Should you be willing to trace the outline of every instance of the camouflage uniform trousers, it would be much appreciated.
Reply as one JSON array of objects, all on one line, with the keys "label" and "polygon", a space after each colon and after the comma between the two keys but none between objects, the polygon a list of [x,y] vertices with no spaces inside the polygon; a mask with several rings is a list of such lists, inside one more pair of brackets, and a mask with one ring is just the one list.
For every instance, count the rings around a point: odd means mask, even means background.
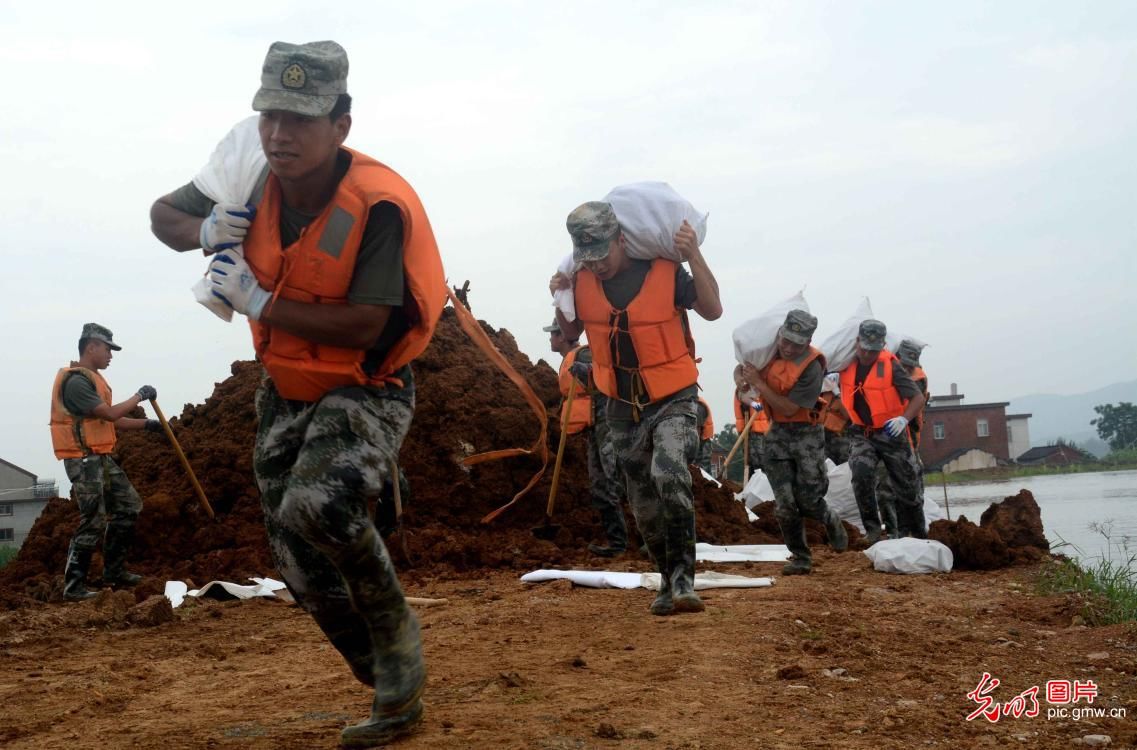
[{"label": "camouflage uniform trousers", "polygon": [[750,476],[760,470],[764,471],[765,451],[765,444],[766,434],[751,432],[745,440],[747,453],[746,458]]},{"label": "camouflage uniform trousers", "polygon": [[415,387],[408,367],[396,374],[407,384],[404,388],[343,387],[332,390],[315,403],[283,400],[268,377],[257,392],[258,428],[254,461],[270,548],[276,566],[297,602],[310,614],[348,663],[357,680],[376,689],[372,716],[416,700],[426,679],[418,621],[407,605],[386,548],[369,515],[369,501],[379,497],[412,421]]},{"label": "camouflage uniform trousers", "polygon": [[866,534],[872,540],[879,538],[881,530],[877,493],[878,465],[883,463],[895,500],[898,532],[901,536],[908,535],[926,539],[926,527],[920,494],[919,467],[911,446],[905,437],[893,439],[881,430],[874,431],[868,435],[856,428],[852,433],[850,467],[854,492]]},{"label": "camouflage uniform trousers", "polygon": [[850,446],[851,438],[848,428],[838,433],[828,429],[825,430],[825,453],[828,458],[838,465],[848,462],[850,455]]},{"label": "camouflage uniform trousers", "polygon": [[608,418],[612,442],[636,523],[656,567],[667,582],[688,575],[693,577],[695,549],[695,518],[692,483],[689,467],[696,458],[698,436],[695,396],[681,393],[647,405],[640,413],[639,420]]},{"label": "camouflage uniform trousers", "polygon": [[696,438],[698,443],[696,465],[710,475],[713,467],[711,462],[712,448],[713,440],[704,440],[697,433]]},{"label": "camouflage uniform trousers", "polygon": [[811,555],[805,536],[803,518],[812,518],[824,524],[833,523],[824,497],[830,487],[825,462],[825,441],[824,428],[820,425],[775,422],[765,437],[764,470],[775,496],[775,511],[785,542],[791,553],[794,561],[807,566],[811,563]]},{"label": "camouflage uniform trousers", "polygon": [[64,470],[72,484],[71,495],[78,508],[80,521],[71,541],[71,550],[94,551],[105,536],[104,558],[109,558],[117,548],[124,555],[143,505],[141,498],[124,473],[110,455],[95,454],[82,458],[64,459]]},{"label": "camouflage uniform trousers", "polygon": [[610,548],[627,549],[628,533],[622,503],[625,494],[605,412],[607,400],[602,394],[593,395],[594,424],[587,432],[588,466],[592,505],[599,515]]}]

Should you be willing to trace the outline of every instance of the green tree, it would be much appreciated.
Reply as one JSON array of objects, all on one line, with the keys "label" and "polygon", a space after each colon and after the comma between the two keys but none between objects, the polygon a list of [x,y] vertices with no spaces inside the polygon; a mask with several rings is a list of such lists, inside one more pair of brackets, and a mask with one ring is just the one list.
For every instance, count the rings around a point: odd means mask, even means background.
[{"label": "green tree", "polygon": [[1100,438],[1109,444],[1110,448],[1114,451],[1120,451],[1137,446],[1137,406],[1129,402],[1121,402],[1117,405],[1109,404],[1098,405],[1093,408],[1099,417],[1091,421],[1091,425],[1095,426]]}]

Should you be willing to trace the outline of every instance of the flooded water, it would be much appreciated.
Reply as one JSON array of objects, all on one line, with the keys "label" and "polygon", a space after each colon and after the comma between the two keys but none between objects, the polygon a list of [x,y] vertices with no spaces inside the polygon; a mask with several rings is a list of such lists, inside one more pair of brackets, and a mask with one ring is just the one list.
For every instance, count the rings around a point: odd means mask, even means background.
[{"label": "flooded water", "polygon": [[[994,482],[947,485],[948,509],[951,520],[963,515],[976,524],[990,504],[1025,489],[1032,493],[1040,507],[1045,535],[1053,547],[1065,542],[1072,546],[1059,549],[1062,553],[1092,562],[1106,556],[1116,562],[1121,562],[1137,552],[1137,471],[1123,471],[1027,477]],[[943,486],[926,487],[926,495],[944,507]],[[1124,555],[1117,547],[1127,543],[1130,552]],[[1096,529],[1091,526],[1096,525],[1107,531],[1109,539]]]}]

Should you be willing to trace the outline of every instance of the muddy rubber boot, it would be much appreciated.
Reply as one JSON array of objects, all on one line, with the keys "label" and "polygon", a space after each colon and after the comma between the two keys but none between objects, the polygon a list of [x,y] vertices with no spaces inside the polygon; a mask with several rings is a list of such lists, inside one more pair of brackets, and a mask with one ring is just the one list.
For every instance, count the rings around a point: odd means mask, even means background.
[{"label": "muddy rubber boot", "polygon": [[811,554],[806,540],[803,520],[799,516],[786,514],[778,516],[778,522],[783,534],[784,541],[791,554],[790,562],[785,565],[782,571],[784,575],[791,575],[808,574],[811,570]]},{"label": "muddy rubber boot", "polygon": [[694,589],[694,554],[693,546],[689,552],[685,551],[674,564],[671,574],[671,589],[673,604],[673,613],[677,614],[681,613],[704,612],[705,605]]},{"label": "muddy rubber boot", "polygon": [[922,506],[914,506],[905,510],[908,521],[907,525],[909,533],[915,538],[920,539],[927,539],[927,526]]},{"label": "muddy rubber boot", "polygon": [[848,535],[840,518],[833,509],[828,509],[825,519],[825,524],[829,546],[836,552],[845,552],[848,548]]},{"label": "muddy rubber boot", "polygon": [[142,576],[125,570],[125,559],[133,540],[134,530],[133,526],[127,527],[108,526],[104,540],[104,552],[105,562],[103,578],[104,584],[115,587],[132,587],[141,582]]},{"label": "muddy rubber boot", "polygon": [[889,501],[879,503],[881,519],[883,525],[887,530],[889,540],[900,538],[905,535],[902,524],[898,521],[898,510],[894,502]]},{"label": "muddy rubber boot", "polygon": [[423,714],[421,698],[426,678],[418,620],[406,603],[389,557],[375,529],[369,527],[336,563],[344,578],[354,607],[369,625],[374,657],[375,692],[369,719],[341,730],[342,747],[373,747],[409,733],[421,722]]},{"label": "muddy rubber boot", "polygon": [[65,583],[62,597],[67,601],[81,601],[97,597],[98,592],[87,590],[85,582],[93,550],[79,549],[72,542],[69,552],[64,575]]},{"label": "muddy rubber boot", "polygon": [[666,541],[661,538],[654,541],[645,540],[644,545],[657,570],[660,574],[661,582],[659,592],[649,607],[651,614],[658,616],[666,616],[672,614],[674,607],[671,584],[671,569],[667,557]]},{"label": "muddy rubber boot", "polygon": [[586,547],[590,553],[597,556],[609,558],[622,554],[626,551],[626,547],[619,547],[612,545],[600,545],[591,543]]}]

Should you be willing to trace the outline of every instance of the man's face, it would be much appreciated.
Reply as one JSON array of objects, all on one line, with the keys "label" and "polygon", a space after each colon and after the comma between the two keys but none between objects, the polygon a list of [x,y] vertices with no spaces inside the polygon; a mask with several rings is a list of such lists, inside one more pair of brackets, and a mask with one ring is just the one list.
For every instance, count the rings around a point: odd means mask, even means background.
[{"label": "man's face", "polygon": [[879,351],[868,350],[863,348],[859,339],[858,340],[856,346],[856,354],[858,361],[861,365],[869,365],[876,361],[879,355]]},{"label": "man's face", "polygon": [[278,110],[261,112],[259,123],[259,133],[263,150],[271,170],[280,180],[293,181],[301,179],[324,167],[330,160],[334,160],[336,152],[345,140],[351,125],[351,117],[347,113],[333,123],[327,116],[311,117]]},{"label": "man's face", "polygon": [[562,332],[558,331],[550,332],[550,345],[551,351],[561,354],[565,353],[567,348],[566,344],[566,340]]},{"label": "man's face", "polygon": [[605,258],[594,261],[584,261],[583,266],[594,274],[602,281],[610,279],[623,270],[625,259],[625,239],[621,233],[611,240],[609,246],[609,253]]},{"label": "man's face", "polygon": [[87,354],[93,365],[96,370],[106,369],[109,365],[113,356],[113,351],[108,344],[99,340],[93,340],[88,343],[87,348]]},{"label": "man's face", "polygon": [[789,360],[793,360],[800,356],[807,348],[807,344],[799,344],[792,342],[779,335],[777,342],[778,352],[782,359]]}]

